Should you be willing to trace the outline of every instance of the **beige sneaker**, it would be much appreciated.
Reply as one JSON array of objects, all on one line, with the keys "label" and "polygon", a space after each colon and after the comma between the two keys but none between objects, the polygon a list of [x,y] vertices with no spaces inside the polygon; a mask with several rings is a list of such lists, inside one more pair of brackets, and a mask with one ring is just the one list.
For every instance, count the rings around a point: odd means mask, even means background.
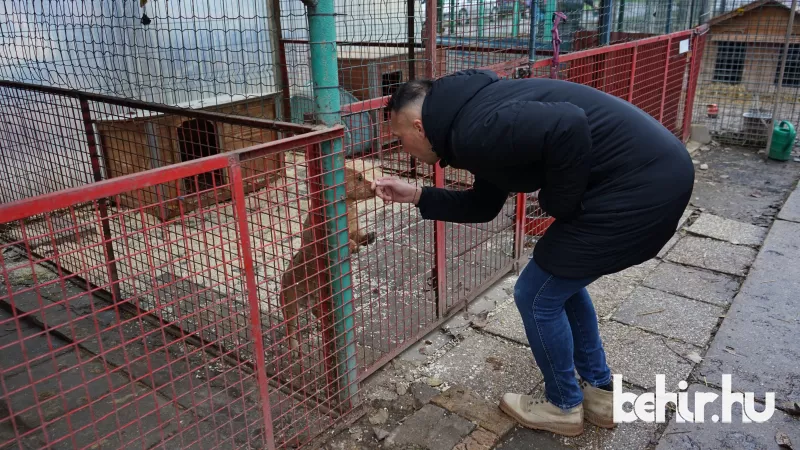
[{"label": "beige sneaker", "polygon": [[612,429],[616,426],[613,420],[613,392],[604,390],[593,386],[587,382],[581,380],[580,384],[583,391],[584,398],[583,405],[585,409],[585,417],[587,421],[599,427]]},{"label": "beige sneaker", "polygon": [[566,436],[577,436],[583,433],[583,406],[579,405],[565,412],[542,397],[538,399],[528,395],[505,393],[500,402],[500,409],[524,426],[533,429],[544,430]]}]

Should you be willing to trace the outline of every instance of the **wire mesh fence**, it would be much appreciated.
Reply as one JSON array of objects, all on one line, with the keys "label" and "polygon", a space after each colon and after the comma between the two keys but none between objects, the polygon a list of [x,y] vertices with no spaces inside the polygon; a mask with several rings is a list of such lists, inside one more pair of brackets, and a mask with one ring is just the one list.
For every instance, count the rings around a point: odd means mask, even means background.
[{"label": "wire mesh fence", "polygon": [[587,85],[624,99],[638,107],[659,121],[680,139],[684,140],[692,120],[686,105],[691,101],[692,66],[700,61],[691,56],[690,49],[697,51],[696,46],[705,38],[696,36],[694,31],[686,31],[658,37],[644,39],[629,43],[615,45],[602,52],[589,51],[566,55],[559,61],[562,65],[558,73],[559,78]]},{"label": "wire mesh fence", "polygon": [[[440,1],[431,11],[422,0],[336,3],[337,61],[343,127],[321,131],[305,123],[316,123],[307,12],[301,1],[139,2],[65,2],[45,5],[14,0],[5,3],[0,66],[0,132],[5,150],[0,157],[1,310],[0,354],[23,353],[3,363],[0,445],[89,447],[97,444],[176,447],[303,446],[358,404],[357,383],[455,312],[527,256],[550,222],[533,197],[514,193],[493,222],[473,225],[423,222],[410,205],[383,204],[367,188],[370,179],[390,173],[414,184],[462,189],[471,186],[472,175],[455,169],[423,166],[404,154],[390,130],[385,100],[404,80],[439,76],[464,68],[490,67],[506,78],[555,76],[595,87],[638,105],[685,140],[704,36],[686,29],[707,5],[691,2],[575,2]],[[563,55],[553,64],[550,17],[557,10],[566,12],[567,22],[560,25]],[[334,158],[326,153],[333,139],[342,139],[344,152]],[[62,367],[75,367],[70,383],[61,382]],[[332,201],[332,190],[346,199]],[[94,391],[95,378],[106,383]]]},{"label": "wire mesh fence", "polygon": [[[517,195],[494,222],[475,227],[424,223],[409,205],[385,204],[374,196],[369,183],[381,174],[396,174],[417,185],[436,185],[431,169],[411,173],[398,156],[398,142],[367,154],[340,153],[344,166],[338,188],[345,190],[345,208],[330,212],[331,162],[322,149],[328,139],[345,136],[343,128],[321,131],[305,126],[229,114],[185,110],[70,91],[4,82],[7,119],[0,129],[14,150],[5,155],[28,164],[3,164],[1,177],[12,189],[2,207],[0,234],[0,305],[9,313],[0,318],[3,379],[0,445],[68,446],[82,448],[97,444],[228,448],[232,446],[301,446],[308,442],[357,405],[356,384],[441,322],[523,256],[518,250]],[[343,220],[348,236],[331,246],[329,223]],[[438,182],[455,188],[471,181],[454,172]],[[344,252],[344,269],[335,277],[329,254]],[[29,175],[38,174],[38,183],[21,183]],[[50,116],[71,119],[49,124]],[[295,136],[276,140],[278,132]]]},{"label": "wire mesh fence", "polygon": [[[2,397],[0,417],[0,444],[5,448],[90,448],[94,446],[151,448],[156,445],[177,448],[239,447],[245,444],[260,446],[266,444],[265,423],[257,374],[252,363],[256,338],[243,311],[244,277],[230,269],[223,274],[210,265],[190,264],[183,275],[175,274],[178,263],[209,253],[236,267],[243,262],[234,235],[222,231],[231,225],[224,222],[208,234],[217,238],[212,242],[173,234],[194,218],[190,213],[160,227],[146,223],[147,211],[159,205],[145,201],[140,188],[111,182],[111,192],[78,191],[82,201],[74,205],[69,190],[47,195],[49,207],[11,214],[0,245],[3,287],[0,291],[2,337]],[[139,199],[139,204],[104,218],[101,194],[119,200],[120,190]],[[159,185],[181,183],[171,177],[183,175],[195,181],[207,172],[198,165],[148,180]],[[175,291],[195,279],[204,285],[195,295]],[[101,293],[119,289],[128,294],[126,303]],[[219,205],[203,207],[196,213],[221,215]],[[224,171],[225,158],[201,165]],[[109,223],[122,226],[108,238],[102,233]],[[195,249],[179,255],[173,252],[193,244]],[[107,250],[113,247],[118,259],[108,258]],[[116,275],[106,270],[113,264],[119,269]],[[172,237],[163,236],[172,227]]]},{"label": "wire mesh fence", "polygon": [[281,133],[290,135],[311,130],[308,126],[275,122],[276,98],[270,99],[268,111],[263,101],[242,101],[228,105],[217,112],[196,111],[132,101],[122,98],[70,92],[0,80],[0,110],[4,114],[0,131],[6,151],[2,153],[3,170],[0,176],[3,203],[64,189],[77,187],[102,179],[113,178],[274,140]]},{"label": "wire mesh fence", "polygon": [[[92,445],[190,448],[271,446],[273,438],[287,441],[323,430],[336,415],[317,413],[320,401],[299,399],[277,383],[268,391],[267,358],[271,374],[277,374],[283,343],[263,338],[281,319],[267,315],[275,292],[256,291],[255,270],[274,281],[292,255],[274,248],[292,243],[289,191],[307,178],[288,169],[292,153],[342,131],[313,132],[311,127],[229,114],[188,111],[124,100],[5,82],[4,87],[4,121],[0,129],[7,147],[1,177],[7,187],[0,238],[0,298],[3,308],[1,345],[3,384],[0,405],[0,445],[84,448]],[[269,245],[247,234],[247,213],[255,214],[261,207],[270,224]],[[261,149],[244,162],[238,159],[241,149]],[[301,135],[295,138],[275,141],[276,133]],[[261,252],[251,254],[249,246],[258,244]]]},{"label": "wire mesh fence", "polygon": [[[218,0],[203,2],[150,0],[141,2],[93,0],[45,3],[22,0],[4,1],[0,30],[0,79],[67,88],[193,109],[221,106],[248,99],[255,115],[271,110],[275,96],[279,98],[276,118],[300,123],[313,110],[308,18],[305,4],[300,0]],[[491,65],[524,57],[535,60],[552,56],[551,31],[556,10],[568,17],[561,25],[562,52],[570,52],[688,29],[696,25],[709,7],[706,2],[687,0],[431,0],[388,0],[383,2],[349,1],[335,2],[336,50],[343,104],[388,95],[400,82],[425,76],[436,77],[462,69]]]},{"label": "wire mesh fence", "polygon": [[[796,125],[800,124],[800,109],[797,105],[800,98],[800,41],[797,37],[800,27],[796,18],[797,10],[792,11],[790,2],[766,1],[721,3],[719,14],[708,22],[709,33],[699,78],[693,121],[707,125],[713,137],[721,143],[765,148],[774,126],[783,121]],[[780,71],[786,54],[782,78]],[[795,16],[794,23],[790,28],[791,16]]]}]

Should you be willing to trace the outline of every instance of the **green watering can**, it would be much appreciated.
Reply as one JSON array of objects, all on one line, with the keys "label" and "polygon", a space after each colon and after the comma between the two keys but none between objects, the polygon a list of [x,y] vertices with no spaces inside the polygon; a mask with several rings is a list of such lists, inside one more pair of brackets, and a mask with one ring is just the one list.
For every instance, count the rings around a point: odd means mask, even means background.
[{"label": "green watering can", "polygon": [[791,153],[793,149],[796,136],[795,130],[792,124],[787,121],[781,121],[774,126],[772,140],[768,156],[771,159],[782,161],[786,161],[791,158]]}]

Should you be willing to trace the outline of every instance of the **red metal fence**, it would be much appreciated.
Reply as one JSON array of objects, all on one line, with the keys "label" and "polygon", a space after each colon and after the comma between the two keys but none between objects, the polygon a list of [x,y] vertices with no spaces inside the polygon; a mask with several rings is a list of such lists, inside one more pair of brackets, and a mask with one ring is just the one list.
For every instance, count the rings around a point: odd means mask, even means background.
[{"label": "red metal fence", "polygon": [[[337,248],[328,247],[328,223],[345,218],[330,215],[324,193],[335,187],[322,183],[331,171],[322,147],[345,134],[342,127],[317,132],[314,127],[223,114],[184,110],[65,90],[2,82],[4,117],[0,130],[5,148],[0,174],[8,199],[0,207],[0,447],[162,446],[176,448],[285,447],[305,444],[357,405],[357,383],[439,324],[485,284],[507,272],[514,258],[514,204],[492,224],[472,227],[425,223],[410,205],[383,204],[370,190],[370,180],[395,168],[391,152],[385,150],[345,160],[346,213],[350,239]],[[333,279],[326,254],[347,250],[342,280]],[[347,303],[336,305],[337,284],[347,291]],[[431,185],[434,179],[409,177],[412,182]],[[501,244],[509,247],[506,255],[491,248]],[[280,132],[291,137],[275,140]]]},{"label": "red metal fence", "polygon": [[[288,348],[280,302],[280,273],[292,257],[310,194],[305,186],[316,177],[307,170],[313,163],[304,156],[307,150],[342,136],[342,128],[319,131],[297,125],[191,111],[157,110],[132,102],[5,86],[4,158],[4,179],[20,189],[11,192],[23,197],[37,186],[16,183],[34,174],[52,180],[46,193],[3,204],[0,252],[0,385],[0,448],[84,448],[124,446],[178,448],[282,447],[320,432],[348,408],[337,393],[344,388],[332,357],[309,359],[302,384],[288,378]],[[96,181],[57,191],[57,182],[71,183],[90,168]],[[306,132],[302,135],[277,141],[270,137],[278,132]],[[322,329],[332,319],[320,316],[307,322]],[[23,98],[35,94],[37,102],[24,102]],[[29,164],[9,164],[10,157]]]},{"label": "red metal fence", "polygon": [[[382,98],[347,105],[345,113],[370,115],[363,125],[381,130],[369,143],[357,142],[352,128],[342,177],[334,178],[325,148],[346,135],[341,127],[327,130],[257,118],[173,108],[63,90],[2,82],[0,181],[4,194],[0,221],[0,447],[75,448],[136,446],[174,448],[288,447],[305,445],[358,404],[357,383],[453,314],[527,255],[549,222],[523,195],[512,195],[503,211],[491,223],[470,225],[422,221],[411,205],[383,204],[367,187],[374,177],[391,173],[415,184],[467,188],[472,176],[456,170],[417,166],[402,154],[388,132]],[[703,34],[690,31],[561,56],[559,77],[590,85],[633,102],[685,139]],[[505,77],[547,76],[551,59],[529,66],[514,61],[491,67]],[[328,192],[344,188],[348,198],[332,213]],[[329,223],[347,221],[347,239],[340,233],[332,247]],[[329,255],[341,255],[340,277],[332,277]]]},{"label": "red metal fence", "polygon": [[[561,55],[558,59],[556,74],[558,78],[590,86],[621,98],[635,105],[658,120],[684,142],[689,139],[692,105],[705,38],[706,27],[695,29]],[[535,204],[529,204],[524,195],[512,196],[497,218],[489,224],[471,225],[436,223],[420,225],[426,227],[426,235],[435,236],[434,255],[434,270],[438,281],[437,293],[444,301],[439,303],[440,313],[472,300],[488,285],[502,276],[531,251],[536,240],[545,230],[550,221]],[[375,128],[377,137],[363,147],[378,149],[383,170],[413,180],[424,180],[437,186],[456,189],[470,187],[473,178],[470,174],[452,168],[424,167],[400,151],[398,143],[391,137],[384,105],[388,96],[343,105],[343,113],[346,118],[368,113],[370,126]],[[543,59],[530,65],[526,57],[486,67],[507,78],[549,77],[554,58]],[[437,54],[430,47],[427,53],[429,77],[438,64]]]},{"label": "red metal fence", "polygon": [[[559,56],[557,64],[557,78],[590,86],[628,101],[657,119],[684,142],[688,139],[691,121],[691,110],[708,27],[704,27],[617,44],[606,47],[585,50]],[[512,61],[488,67],[506,77],[549,77],[554,58],[538,61],[527,68],[524,60]]]}]

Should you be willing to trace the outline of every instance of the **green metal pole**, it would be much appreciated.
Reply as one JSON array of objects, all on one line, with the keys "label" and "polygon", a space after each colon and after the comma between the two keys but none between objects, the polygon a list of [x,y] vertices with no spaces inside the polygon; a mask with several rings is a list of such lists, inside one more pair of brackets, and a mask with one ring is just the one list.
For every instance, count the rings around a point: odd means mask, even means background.
[{"label": "green metal pole", "polygon": [[484,21],[485,7],[484,0],[478,0],[478,29],[477,34],[478,38],[483,37]]},{"label": "green metal pole", "polygon": [[544,32],[544,36],[545,42],[549,40],[551,35],[553,22],[553,16],[556,10],[556,0],[547,0],[546,4],[544,21],[545,20]]},{"label": "green metal pole", "polygon": [[438,0],[436,1],[437,9],[437,25],[438,33],[439,35],[443,34],[444,30],[444,24],[442,19],[443,17],[443,0]]},{"label": "green metal pole", "polygon": [[451,35],[455,34],[455,27],[456,25],[455,20],[457,12],[455,11],[456,5],[455,0],[450,0],[450,22],[449,20],[450,33]]},{"label": "green metal pole", "polygon": [[512,37],[516,38],[519,36],[520,18],[520,9],[519,0],[514,0],[513,8],[512,29]]},{"label": "green metal pole", "polygon": [[[356,351],[353,312],[353,301],[347,217],[346,218],[344,158],[341,138],[321,143],[325,213],[328,232],[331,290],[333,301],[334,330],[336,342],[338,374],[344,388],[341,393],[342,404],[355,404],[358,390],[357,380]],[[334,10],[334,0],[318,0],[316,7],[308,7],[309,40],[315,107],[320,122],[326,126],[341,125],[340,103]]]}]

